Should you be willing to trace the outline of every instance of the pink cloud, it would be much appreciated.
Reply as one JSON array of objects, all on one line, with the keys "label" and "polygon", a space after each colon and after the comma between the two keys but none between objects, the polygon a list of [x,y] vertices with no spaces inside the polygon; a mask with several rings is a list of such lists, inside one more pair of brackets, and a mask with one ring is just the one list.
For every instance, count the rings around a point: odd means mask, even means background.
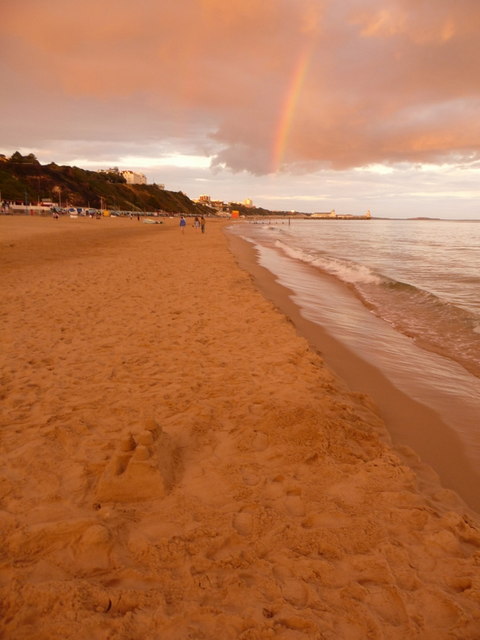
[{"label": "pink cloud", "polygon": [[[450,157],[477,158],[480,147],[480,126],[477,118],[480,89],[478,82],[480,7],[476,0],[420,2],[416,0],[315,1],[311,0],[181,0],[172,4],[148,0],[134,5],[124,0],[84,0],[81,4],[66,0],[26,0],[3,7],[2,72],[6,98],[3,105],[15,123],[2,123],[7,139],[36,136],[38,141],[52,139],[56,129],[62,139],[85,137],[121,142],[134,137],[139,142],[201,137],[216,154],[216,163],[258,174],[270,172],[274,152],[285,170],[309,170],[324,166],[345,168],[378,162],[441,161]],[[298,59],[308,46],[308,58],[300,84],[292,81]],[[32,108],[17,99],[27,93],[35,102],[37,126],[25,120]],[[49,114],[55,114],[55,122],[49,122]]]}]

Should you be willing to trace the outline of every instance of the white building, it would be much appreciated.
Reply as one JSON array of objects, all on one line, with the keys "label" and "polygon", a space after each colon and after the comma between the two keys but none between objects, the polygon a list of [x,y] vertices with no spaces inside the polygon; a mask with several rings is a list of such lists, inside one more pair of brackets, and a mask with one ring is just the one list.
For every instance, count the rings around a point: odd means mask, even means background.
[{"label": "white building", "polygon": [[319,212],[311,214],[310,217],[315,219],[320,218],[336,218],[337,216],[335,209],[333,209],[329,212]]},{"label": "white building", "polygon": [[120,172],[125,179],[128,184],[147,184],[147,177],[143,174],[134,172],[130,170],[124,170]]}]

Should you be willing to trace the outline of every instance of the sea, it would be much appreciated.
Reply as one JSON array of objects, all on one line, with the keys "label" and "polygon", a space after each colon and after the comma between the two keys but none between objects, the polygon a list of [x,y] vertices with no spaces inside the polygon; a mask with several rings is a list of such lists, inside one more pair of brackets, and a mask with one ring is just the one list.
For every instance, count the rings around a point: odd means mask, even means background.
[{"label": "sea", "polygon": [[[473,468],[480,470],[480,221],[421,219],[373,219],[368,220],[290,219],[243,221],[231,226],[230,232],[252,244],[258,262],[283,286],[303,317],[320,327],[355,355],[379,371],[396,389],[435,412],[454,434]],[[355,380],[349,384],[355,389]]]}]

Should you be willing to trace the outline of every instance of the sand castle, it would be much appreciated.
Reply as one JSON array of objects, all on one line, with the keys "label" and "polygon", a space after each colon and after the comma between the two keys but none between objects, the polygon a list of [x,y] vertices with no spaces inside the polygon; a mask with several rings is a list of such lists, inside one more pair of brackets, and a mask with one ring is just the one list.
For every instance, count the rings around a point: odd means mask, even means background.
[{"label": "sand castle", "polygon": [[120,440],[118,448],[100,477],[95,490],[95,495],[99,502],[132,502],[164,497],[173,485],[177,469],[180,463],[179,455],[172,440],[152,418],[145,424],[145,429],[135,434],[130,433]]}]

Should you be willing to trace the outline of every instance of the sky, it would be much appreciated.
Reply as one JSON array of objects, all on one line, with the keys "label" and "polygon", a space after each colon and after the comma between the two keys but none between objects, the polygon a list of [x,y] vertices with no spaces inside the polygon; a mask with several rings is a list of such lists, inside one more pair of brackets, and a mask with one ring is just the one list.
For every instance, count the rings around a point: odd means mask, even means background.
[{"label": "sky", "polygon": [[0,153],[34,153],[42,164],[53,162],[90,169],[117,167],[145,173],[148,180],[195,198],[203,194],[229,202],[251,198],[255,205],[277,210],[362,214],[369,210],[378,217],[430,217],[480,219],[480,2],[473,0],[187,0],[24,0],[0,3],[2,34],[0,41]]}]

